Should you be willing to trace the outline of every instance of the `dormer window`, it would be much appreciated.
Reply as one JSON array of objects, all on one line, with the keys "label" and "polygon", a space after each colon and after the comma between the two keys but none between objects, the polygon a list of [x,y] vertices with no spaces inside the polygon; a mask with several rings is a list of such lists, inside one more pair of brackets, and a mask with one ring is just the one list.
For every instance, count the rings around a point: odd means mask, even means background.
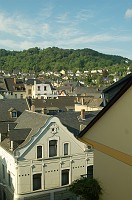
[{"label": "dormer window", "polygon": [[11,108],[8,110],[10,113],[11,118],[17,118],[17,110],[13,109],[15,108]]},{"label": "dormer window", "polygon": [[13,111],[12,114],[12,118],[17,118],[17,111]]}]

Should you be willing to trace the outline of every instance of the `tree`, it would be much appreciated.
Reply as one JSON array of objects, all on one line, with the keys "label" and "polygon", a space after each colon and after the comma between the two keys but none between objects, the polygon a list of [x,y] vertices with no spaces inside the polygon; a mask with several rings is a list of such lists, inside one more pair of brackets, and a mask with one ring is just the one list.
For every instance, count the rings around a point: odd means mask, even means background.
[{"label": "tree", "polygon": [[81,196],[84,200],[99,200],[99,196],[102,194],[102,190],[101,186],[100,186],[98,181],[94,178],[85,178],[87,177],[79,179],[78,179],[73,182],[69,187],[69,191],[77,195],[77,196]]}]

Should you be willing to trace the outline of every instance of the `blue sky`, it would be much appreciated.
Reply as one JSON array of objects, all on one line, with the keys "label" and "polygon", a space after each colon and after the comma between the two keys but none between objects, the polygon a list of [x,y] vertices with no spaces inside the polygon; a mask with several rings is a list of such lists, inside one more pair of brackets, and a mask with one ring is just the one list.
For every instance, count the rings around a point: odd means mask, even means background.
[{"label": "blue sky", "polygon": [[55,47],[73,49],[77,49],[90,48],[105,54],[120,55],[132,59],[132,0],[0,0],[0,49],[13,50],[21,50],[28,49],[34,47],[44,48],[51,47]]}]

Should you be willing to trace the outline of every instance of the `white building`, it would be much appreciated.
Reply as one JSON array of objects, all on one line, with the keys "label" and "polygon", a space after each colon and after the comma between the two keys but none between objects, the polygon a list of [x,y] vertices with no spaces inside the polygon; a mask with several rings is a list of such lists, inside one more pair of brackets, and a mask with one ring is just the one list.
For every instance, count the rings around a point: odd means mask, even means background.
[{"label": "white building", "polygon": [[34,99],[39,98],[37,99],[45,98],[43,99],[53,98],[57,98],[58,96],[57,97],[57,92],[52,86],[50,83],[44,83],[39,80],[27,80],[26,85],[25,83],[26,91],[26,96],[28,97],[32,97]]},{"label": "white building", "polygon": [[[25,111],[16,121],[17,125],[16,125],[15,129],[9,131],[6,135],[1,132],[0,159],[0,199],[5,200],[29,200],[33,199],[40,200],[51,200],[78,199],[66,190],[69,184],[82,176],[87,174],[91,176],[93,165],[93,154],[92,150],[83,143],[77,140],[72,133],[68,130],[66,126],[62,125],[61,121],[56,117],[44,115],[29,111]],[[8,125],[8,130],[10,128]]]}]

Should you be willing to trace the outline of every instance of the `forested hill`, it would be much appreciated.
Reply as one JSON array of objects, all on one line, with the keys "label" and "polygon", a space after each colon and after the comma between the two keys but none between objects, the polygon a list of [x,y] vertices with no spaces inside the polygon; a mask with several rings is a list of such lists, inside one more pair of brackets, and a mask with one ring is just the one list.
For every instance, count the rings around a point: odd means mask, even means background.
[{"label": "forested hill", "polygon": [[88,48],[75,50],[73,49],[63,49],[55,47],[50,47],[45,49],[41,49],[37,47],[33,48],[31,48],[27,50],[19,51],[9,51],[4,49],[0,49],[0,69],[7,70],[11,73],[14,69],[18,69],[24,72],[27,72],[33,70],[36,72],[43,71],[48,71],[50,70],[55,71],[59,71],[63,69],[67,70],[71,70],[74,71],[78,69],[81,71],[82,70],[101,69],[106,68],[114,68],[118,66],[119,67],[130,66],[132,65],[132,61],[126,58],[124,58],[120,56],[110,55],[106,55],[93,50]]}]

